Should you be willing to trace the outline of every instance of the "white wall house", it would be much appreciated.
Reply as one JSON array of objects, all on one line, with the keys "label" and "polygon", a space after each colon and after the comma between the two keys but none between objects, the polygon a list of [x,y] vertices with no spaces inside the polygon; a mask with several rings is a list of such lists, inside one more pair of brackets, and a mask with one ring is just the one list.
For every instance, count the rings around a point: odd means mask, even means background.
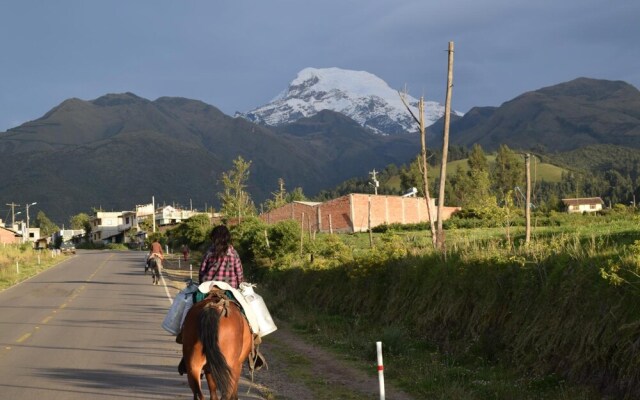
[{"label": "white wall house", "polygon": [[593,197],[591,198],[574,198],[562,199],[563,204],[567,207],[567,213],[573,213],[596,212],[603,209],[603,200],[599,197]]},{"label": "white wall house", "polygon": [[158,209],[155,214],[156,224],[161,226],[164,225],[170,225],[177,224],[195,215],[201,213],[193,210],[189,210],[177,209],[171,206],[165,206]]},{"label": "white wall house", "polygon": [[119,227],[122,223],[122,212],[108,212],[98,211],[91,217],[90,221],[92,229],[91,236],[93,242],[114,242],[115,238],[114,237],[120,233]]}]

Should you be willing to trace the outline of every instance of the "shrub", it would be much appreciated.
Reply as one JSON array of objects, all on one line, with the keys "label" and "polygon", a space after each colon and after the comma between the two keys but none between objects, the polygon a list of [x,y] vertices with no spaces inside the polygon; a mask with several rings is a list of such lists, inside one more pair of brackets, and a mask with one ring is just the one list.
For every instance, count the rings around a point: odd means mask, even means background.
[{"label": "shrub", "polygon": [[244,219],[243,219],[241,223],[232,227],[231,230],[234,246],[243,260],[254,260],[258,257],[264,257],[266,253],[266,242],[265,231],[267,230],[267,226],[263,221],[256,217],[249,217]]},{"label": "shrub", "polygon": [[269,245],[268,254],[273,259],[281,258],[286,255],[295,253],[299,250],[300,231],[300,227],[296,221],[292,220],[284,220],[272,225],[268,229]]}]

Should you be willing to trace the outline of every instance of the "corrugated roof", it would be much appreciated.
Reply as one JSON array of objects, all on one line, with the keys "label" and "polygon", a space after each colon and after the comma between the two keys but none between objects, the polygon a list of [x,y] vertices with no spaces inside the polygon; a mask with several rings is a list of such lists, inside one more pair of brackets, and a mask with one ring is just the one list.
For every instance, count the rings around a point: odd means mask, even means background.
[{"label": "corrugated roof", "polygon": [[575,206],[580,205],[587,205],[604,204],[603,200],[599,197],[592,197],[590,198],[574,198],[562,199],[562,202],[567,205]]},{"label": "corrugated roof", "polygon": [[322,202],[318,202],[304,201],[294,201],[294,203],[297,203],[309,206],[315,206],[321,204],[322,204]]}]

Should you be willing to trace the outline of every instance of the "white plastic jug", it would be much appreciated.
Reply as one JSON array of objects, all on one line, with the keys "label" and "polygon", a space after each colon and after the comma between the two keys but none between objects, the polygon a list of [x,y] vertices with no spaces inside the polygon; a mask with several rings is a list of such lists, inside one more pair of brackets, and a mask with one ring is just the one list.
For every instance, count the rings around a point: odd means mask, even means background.
[{"label": "white plastic jug", "polygon": [[245,298],[247,302],[257,317],[259,329],[258,333],[260,337],[266,336],[268,334],[274,332],[277,328],[270,314],[262,297],[253,291],[254,285],[244,282],[240,284],[240,289],[241,293]]},{"label": "white plastic jug", "polygon": [[173,301],[173,302],[169,310],[162,323],[162,328],[173,335],[177,335],[180,331],[183,320],[183,316],[185,309],[190,308],[193,303],[193,299],[192,294],[197,290],[197,286],[191,285],[181,291],[180,291]]}]

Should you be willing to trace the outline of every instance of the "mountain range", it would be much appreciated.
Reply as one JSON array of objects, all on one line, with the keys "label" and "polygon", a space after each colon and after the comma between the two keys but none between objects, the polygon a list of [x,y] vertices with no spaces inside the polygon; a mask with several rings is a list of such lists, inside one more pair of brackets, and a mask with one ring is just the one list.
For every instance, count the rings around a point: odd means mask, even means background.
[{"label": "mountain range", "polygon": [[[232,117],[201,101],[174,97],[162,97],[152,101],[130,93],[108,94],[93,100],[68,99],[38,119],[0,133],[0,202],[24,204],[34,202],[56,223],[64,224],[71,215],[97,208],[108,210],[132,209],[135,204],[148,204],[153,195],[158,203],[192,205],[197,208],[217,205],[221,173],[232,168],[232,160],[239,156],[252,162],[247,190],[259,204],[277,190],[278,178],[283,178],[288,191],[300,186],[308,196],[332,187],[345,180],[391,164],[404,165],[420,152],[419,137],[397,93],[376,77],[368,73],[335,69],[305,69],[292,81],[287,90],[267,105]],[[591,144],[607,144],[640,148],[640,94],[636,88],[623,82],[580,78],[572,81],[525,93],[497,107],[476,107],[463,114],[452,114],[451,143],[467,146],[478,142],[489,152],[504,143],[512,148],[554,153],[573,150]],[[442,130],[441,106],[430,102],[426,107],[434,110],[427,130],[429,147],[439,149]]]},{"label": "mountain range", "polygon": [[302,187],[309,195],[356,175],[362,175],[375,168],[379,169],[391,163],[403,164],[415,155],[419,140],[416,135],[383,136],[373,134],[346,116],[327,110],[276,129],[258,125],[244,119],[227,116],[213,106],[195,100],[166,97],[151,101],[130,93],[106,95],[91,101],[68,99],[41,117],[0,134],[0,202],[25,204],[35,201],[53,221],[62,224],[73,214],[97,208],[108,210],[131,210],[135,204],[147,204],[154,195],[157,202],[192,204],[201,209],[207,206],[217,206],[221,173],[232,168],[232,160],[239,156],[252,162],[247,189],[259,204],[278,188],[278,179],[283,177],[287,189]]}]

